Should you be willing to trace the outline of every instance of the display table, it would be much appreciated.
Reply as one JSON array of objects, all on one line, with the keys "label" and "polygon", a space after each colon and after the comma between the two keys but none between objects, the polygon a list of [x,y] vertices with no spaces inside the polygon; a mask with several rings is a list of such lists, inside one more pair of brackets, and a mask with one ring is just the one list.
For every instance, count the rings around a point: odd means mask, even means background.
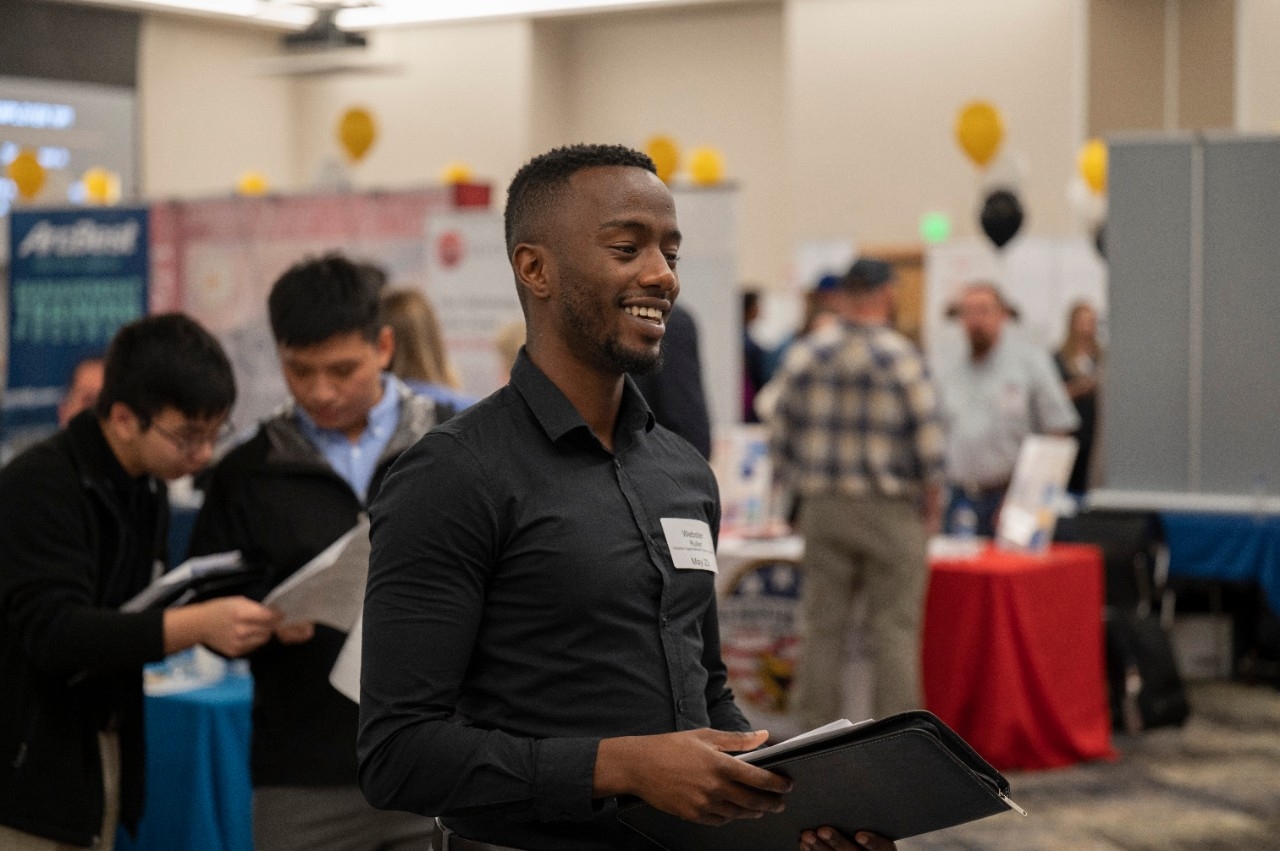
[{"label": "display table", "polygon": [[1049,768],[1085,760],[1114,757],[1106,687],[1103,621],[1103,558],[1098,547],[1058,543],[1042,556],[987,550],[968,558],[933,558],[925,621],[923,652],[926,706],[954,729],[999,770]]},{"label": "display table", "polygon": [[253,851],[251,816],[252,797],[248,759],[251,729],[252,678],[232,673],[215,685],[189,691],[146,696],[147,776],[147,805],[135,840],[123,828],[119,831],[116,848],[125,851]]},{"label": "display table", "polygon": [[1273,515],[1256,515],[1166,511],[1159,514],[1169,552],[1169,575],[1175,577],[1258,584],[1263,589],[1270,609],[1280,615],[1280,517]]},{"label": "display table", "polygon": [[[972,555],[930,555],[931,581],[927,599],[923,645],[923,673],[927,708],[940,716],[998,768],[1045,768],[1112,756],[1102,624],[1103,566],[1101,550],[1091,546],[1059,544],[1042,557],[984,549]],[[722,538],[718,553],[718,587],[723,656],[739,706],[754,726],[766,728],[779,739],[800,731],[787,706],[799,645],[798,605],[803,579],[800,564],[804,541],[796,535],[769,539]],[[868,717],[874,675],[860,608],[851,613],[846,647],[844,715],[855,721]]]}]

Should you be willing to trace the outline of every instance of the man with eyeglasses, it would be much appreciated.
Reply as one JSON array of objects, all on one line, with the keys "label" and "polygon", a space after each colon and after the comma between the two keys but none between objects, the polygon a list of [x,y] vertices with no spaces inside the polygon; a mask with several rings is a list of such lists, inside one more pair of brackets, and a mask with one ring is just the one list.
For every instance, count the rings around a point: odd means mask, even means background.
[{"label": "man with eyeglasses", "polygon": [[[382,319],[380,270],[335,253],[296,264],[275,282],[268,299],[269,319],[291,402],[214,467],[192,538],[192,554],[238,549],[261,573],[248,595],[260,598],[356,525],[395,458],[453,409],[413,393],[387,370],[394,350],[393,331]],[[255,682],[252,764],[255,851],[354,851],[426,848],[433,822],[418,815],[374,811],[358,790],[355,750],[358,705],[331,686],[328,676],[348,635],[324,624],[285,623],[273,640],[249,656]]]},{"label": "man with eyeglasses", "polygon": [[244,597],[230,597],[173,608],[124,613],[118,608],[148,584],[164,561],[168,515],[165,482],[197,471],[206,464],[236,394],[230,365],[218,342],[194,321],[177,313],[143,318],[120,329],[106,355],[103,386],[94,408],[74,416],[62,431],[18,456],[0,472],[0,848],[32,851],[80,846],[111,849],[118,822],[134,830],[144,806],[143,665],[199,643],[227,656],[241,656],[267,641],[280,615]]}]

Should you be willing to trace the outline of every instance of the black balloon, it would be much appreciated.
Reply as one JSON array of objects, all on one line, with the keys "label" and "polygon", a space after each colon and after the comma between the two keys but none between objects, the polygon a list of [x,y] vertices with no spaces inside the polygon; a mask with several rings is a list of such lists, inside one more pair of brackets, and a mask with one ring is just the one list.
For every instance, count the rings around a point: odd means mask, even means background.
[{"label": "black balloon", "polygon": [[1024,215],[1021,203],[1016,194],[1007,189],[999,189],[990,193],[985,199],[980,217],[980,221],[984,232],[997,248],[1001,248],[1015,236],[1023,223]]}]

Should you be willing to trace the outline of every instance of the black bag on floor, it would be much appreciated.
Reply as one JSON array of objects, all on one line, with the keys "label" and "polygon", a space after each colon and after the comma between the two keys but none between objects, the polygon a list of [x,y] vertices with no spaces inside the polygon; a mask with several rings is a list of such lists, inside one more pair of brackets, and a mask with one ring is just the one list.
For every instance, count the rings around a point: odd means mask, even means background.
[{"label": "black bag on floor", "polygon": [[1180,726],[1189,715],[1189,707],[1183,683],[1177,669],[1169,638],[1156,615],[1142,615],[1122,610],[1109,610],[1106,617],[1106,639],[1107,665],[1113,726],[1116,730],[1132,733],[1159,726]]},{"label": "black bag on floor", "polygon": [[1095,544],[1102,549],[1105,569],[1105,602],[1108,607],[1135,609],[1144,603],[1149,607],[1154,604],[1156,578],[1154,574],[1161,533],[1157,517],[1149,512],[1103,510],[1090,510],[1068,518],[1061,518],[1055,532],[1055,541]]}]

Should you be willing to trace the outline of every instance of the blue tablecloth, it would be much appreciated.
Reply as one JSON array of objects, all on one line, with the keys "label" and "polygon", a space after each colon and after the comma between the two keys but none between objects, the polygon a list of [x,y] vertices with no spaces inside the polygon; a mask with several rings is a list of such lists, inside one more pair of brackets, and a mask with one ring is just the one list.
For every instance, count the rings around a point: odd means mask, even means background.
[{"label": "blue tablecloth", "polygon": [[1163,512],[1160,516],[1170,554],[1170,576],[1227,581],[1257,583],[1263,590],[1270,608],[1280,614],[1280,517],[1272,515],[1254,515],[1178,512]]},{"label": "blue tablecloth", "polygon": [[168,695],[149,695],[146,699],[147,763],[147,806],[136,839],[120,829],[116,847],[122,851],[253,851],[251,816],[252,795],[248,759],[251,729],[252,677],[231,673],[217,685]]}]

